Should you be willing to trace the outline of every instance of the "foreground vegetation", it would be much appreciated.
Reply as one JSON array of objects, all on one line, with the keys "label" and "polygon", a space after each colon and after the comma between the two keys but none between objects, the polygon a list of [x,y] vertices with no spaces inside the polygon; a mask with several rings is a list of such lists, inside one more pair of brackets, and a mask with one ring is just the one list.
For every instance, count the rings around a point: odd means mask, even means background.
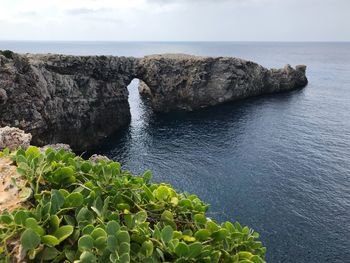
[{"label": "foreground vegetation", "polygon": [[22,206],[10,211],[3,212],[0,216],[0,262],[10,262],[18,258],[21,251],[27,262],[174,262],[231,262],[254,263],[264,262],[265,249],[258,240],[259,234],[237,223],[226,222],[220,225],[205,216],[208,206],[196,196],[177,192],[169,185],[151,183],[151,172],[147,171],[141,176],[134,176],[128,171],[121,170],[120,163],[102,160],[95,162],[87,161],[72,153],[63,150],[57,151],[49,149],[43,154],[37,147],[30,147],[25,151],[21,149],[12,153],[6,151],[0,152],[0,158],[12,158],[25,182],[25,187],[22,191],[25,201]]}]

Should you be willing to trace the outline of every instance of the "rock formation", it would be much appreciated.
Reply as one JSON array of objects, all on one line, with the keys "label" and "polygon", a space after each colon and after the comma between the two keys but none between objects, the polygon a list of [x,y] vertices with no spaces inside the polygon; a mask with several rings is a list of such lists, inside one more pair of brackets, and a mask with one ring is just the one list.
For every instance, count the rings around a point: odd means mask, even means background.
[{"label": "rock formation", "polygon": [[0,128],[0,150],[7,148],[11,151],[15,150],[20,147],[24,149],[28,148],[30,144],[30,142],[32,138],[31,134],[28,134],[21,130],[20,129],[6,126],[7,127]]},{"label": "rock formation", "polygon": [[303,87],[308,83],[305,74],[306,66],[298,66],[294,69],[288,65],[282,69],[269,70],[255,63],[236,58],[222,57],[200,57],[185,55],[155,55],[142,58],[102,56],[33,55],[29,54],[0,53],[0,127],[8,125],[17,127],[33,134],[33,143],[37,145],[62,142],[70,144],[75,149],[87,149],[128,124],[130,120],[127,85],[135,78],[142,80],[140,90],[143,94],[147,94],[151,99],[153,110],[163,112],[178,110],[192,110],[261,94],[291,90]]},{"label": "rock formation", "polygon": [[252,96],[283,91],[291,90],[303,87],[307,84],[307,79],[305,75],[306,66],[297,66],[295,70],[291,66],[287,65],[282,69],[275,69],[269,70],[253,62],[231,57],[204,57],[174,54],[167,54],[163,55],[157,55],[147,56],[140,60],[140,69],[138,76],[142,81],[139,88],[140,93],[151,97],[152,106],[154,110],[164,112],[178,110],[194,110],[200,108],[211,106]]},{"label": "rock formation", "polygon": [[0,57],[0,126],[9,125],[18,127],[32,134],[34,144],[41,145],[49,143],[65,142],[70,144],[74,148],[84,149],[91,145],[97,144],[102,139],[125,126],[129,123],[131,117],[129,107],[127,86],[134,77],[135,64],[136,60],[131,58],[117,57],[83,57],[52,55],[20,55],[14,54],[12,58]]}]

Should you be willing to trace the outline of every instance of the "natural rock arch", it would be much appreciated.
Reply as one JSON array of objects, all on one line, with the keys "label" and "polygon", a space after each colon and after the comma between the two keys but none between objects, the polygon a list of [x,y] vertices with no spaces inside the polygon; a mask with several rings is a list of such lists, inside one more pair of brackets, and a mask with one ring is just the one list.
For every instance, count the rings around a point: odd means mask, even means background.
[{"label": "natural rock arch", "polygon": [[33,134],[33,142],[38,145],[61,142],[67,143],[76,149],[86,149],[97,144],[106,137],[128,125],[131,119],[127,87],[135,77],[141,80],[140,89],[146,91],[150,97],[152,108],[156,111],[164,112],[178,110],[193,110],[226,102],[266,93],[279,92],[304,87],[307,83],[304,66],[297,66],[295,70],[290,66],[277,70],[269,70],[255,63],[236,58],[218,57],[200,57],[185,55],[153,55],[142,58],[102,56],[33,55],[29,54],[21,55],[14,53],[10,56],[0,55],[0,126],[10,125],[20,128]]}]

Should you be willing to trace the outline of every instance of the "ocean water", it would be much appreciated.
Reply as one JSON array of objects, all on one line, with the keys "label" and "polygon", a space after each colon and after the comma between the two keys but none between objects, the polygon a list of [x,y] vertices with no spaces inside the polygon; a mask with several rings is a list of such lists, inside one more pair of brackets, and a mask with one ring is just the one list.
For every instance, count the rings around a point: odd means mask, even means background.
[{"label": "ocean water", "polygon": [[253,228],[261,234],[261,239],[268,248],[267,262],[350,262],[350,43],[314,43],[200,42],[196,43],[174,42],[150,43],[132,42],[0,42],[0,49],[9,49],[20,52],[77,54],[82,55],[104,54],[132,56],[141,56],[154,53],[184,53],[213,56],[235,56],[254,61],[264,66],[278,68],[288,64],[306,64],[309,84],[305,89],[284,93],[258,97],[188,113],[154,114],[147,102],[139,98],[136,79],[129,86],[132,119],[130,126],[110,139],[96,151],[122,163],[123,167],[139,174],[148,168],[154,171],[154,181],[171,183],[179,190],[197,194],[205,201],[211,204],[209,215],[219,221],[236,220]]}]

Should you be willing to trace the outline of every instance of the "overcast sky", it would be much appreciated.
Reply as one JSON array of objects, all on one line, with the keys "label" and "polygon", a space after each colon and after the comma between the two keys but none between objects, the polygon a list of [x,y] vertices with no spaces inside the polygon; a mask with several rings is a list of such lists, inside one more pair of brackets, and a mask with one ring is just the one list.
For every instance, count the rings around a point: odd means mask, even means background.
[{"label": "overcast sky", "polygon": [[201,0],[35,0],[0,0],[0,40],[90,40],[101,41],[105,40],[118,41],[253,41],[350,41],[350,0]]}]

